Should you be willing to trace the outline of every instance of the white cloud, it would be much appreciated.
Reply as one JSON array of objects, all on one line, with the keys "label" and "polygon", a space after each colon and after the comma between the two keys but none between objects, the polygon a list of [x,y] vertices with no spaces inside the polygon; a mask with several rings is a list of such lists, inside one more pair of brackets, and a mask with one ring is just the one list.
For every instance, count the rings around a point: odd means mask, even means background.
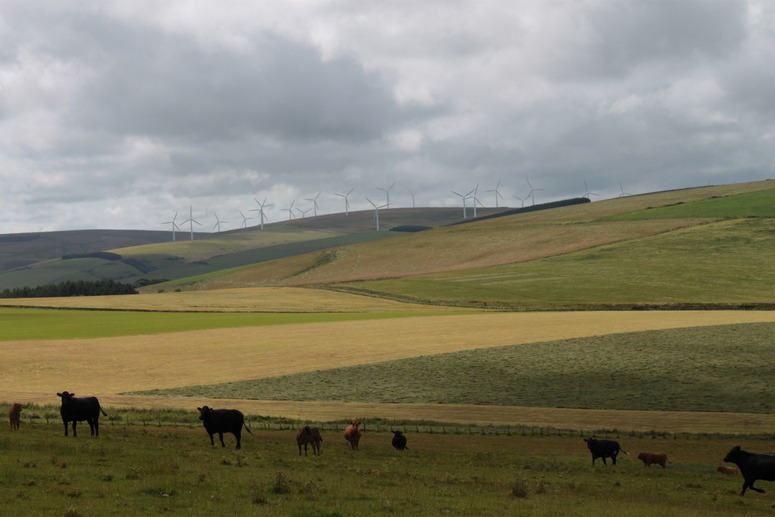
[{"label": "white cloud", "polygon": [[175,213],[193,205],[202,217],[214,211],[236,228],[242,220],[238,212],[254,208],[253,197],[275,204],[268,213],[274,221],[288,216],[282,209],[321,190],[320,212],[342,211],[343,200],[334,194],[354,190],[350,207],[368,206],[363,197],[395,181],[396,203],[411,204],[410,191],[421,204],[458,206],[450,189],[493,189],[499,180],[513,205],[530,180],[546,200],[583,194],[584,179],[597,191],[618,196],[620,180],[628,192],[757,179],[773,174],[772,136],[775,132],[775,83],[768,70],[775,56],[775,9],[767,2],[680,0],[672,3],[605,0],[536,2],[488,0],[366,3],[349,0],[302,2],[100,1],[68,2],[6,0],[0,22],[0,202],[4,212],[0,233],[100,226],[157,229]]}]

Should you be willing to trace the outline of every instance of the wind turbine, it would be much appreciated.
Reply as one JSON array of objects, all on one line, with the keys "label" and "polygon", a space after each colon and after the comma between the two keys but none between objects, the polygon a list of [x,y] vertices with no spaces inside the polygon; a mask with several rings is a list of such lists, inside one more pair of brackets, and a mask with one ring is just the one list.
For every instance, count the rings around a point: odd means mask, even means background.
[{"label": "wind turbine", "polygon": [[463,219],[467,219],[467,215],[466,208],[467,208],[466,201],[468,197],[471,192],[465,195],[460,194],[454,191],[450,191],[454,194],[460,197],[462,201],[463,205]]},{"label": "wind turbine", "polygon": [[242,226],[240,227],[245,228],[247,227],[247,221],[252,218],[245,217],[244,213],[241,211],[239,211],[243,220]]},{"label": "wind turbine", "polygon": [[599,194],[591,192],[589,190],[587,186],[586,181],[584,181],[585,191],[585,193],[583,197],[585,197],[589,200],[591,195],[598,196],[599,196]]},{"label": "wind turbine", "polygon": [[171,221],[164,222],[161,224],[171,224],[172,226],[172,241],[176,241],[176,230],[180,232],[180,229],[176,223],[176,219],[178,214],[177,210],[175,214]]},{"label": "wind turbine", "polygon": [[369,203],[375,208],[376,230],[377,231],[381,230],[380,229],[379,214],[379,209],[387,207],[387,205],[384,205],[378,206],[374,203],[368,198],[366,198]]},{"label": "wind turbine", "polygon": [[537,189],[533,188],[531,183],[527,180],[526,180],[529,186],[530,190],[527,197],[531,197],[531,203],[534,207],[535,204],[534,197],[534,192],[538,191],[542,191],[544,189]]},{"label": "wind turbine", "polygon": [[301,214],[302,214],[302,218],[305,218],[307,213],[313,209],[311,208],[309,208],[305,210],[299,208],[295,208],[295,210]]},{"label": "wind turbine", "polygon": [[502,180],[499,180],[495,188],[495,189],[488,190],[485,192],[494,192],[495,194],[495,207],[498,208],[499,206],[499,198],[504,199],[502,195],[501,195],[499,191],[499,187],[501,183]]},{"label": "wind turbine", "polygon": [[415,196],[413,192],[412,191],[408,191],[411,197],[412,201],[412,208],[415,208]]},{"label": "wind turbine", "polygon": [[394,182],[391,186],[386,189],[384,188],[379,188],[379,187],[376,189],[384,191],[386,194],[386,204],[382,206],[386,208],[390,208],[390,202],[389,191],[395,186]]},{"label": "wind turbine", "polygon": [[190,225],[190,240],[194,240],[193,225],[195,223],[201,227],[201,223],[200,223],[194,219],[193,218],[192,206],[190,204],[190,216],[188,220],[182,222],[184,223],[181,224],[189,223]]},{"label": "wind turbine", "polygon": [[265,220],[264,208],[274,206],[273,204],[266,204],[266,197],[263,202],[260,202],[254,197],[255,202],[259,205],[259,209],[252,209],[249,211],[255,211],[259,212],[260,225],[260,229],[264,229],[264,218]]},{"label": "wind turbine", "polygon": [[623,187],[621,182],[619,182],[621,193],[618,197],[622,197],[629,196],[630,194],[624,191]]},{"label": "wind turbine", "polygon": [[295,202],[295,201],[296,200],[292,201],[289,207],[289,208],[280,209],[283,211],[287,211],[289,216],[289,221],[293,219],[293,206]]},{"label": "wind turbine", "polygon": [[352,192],[355,188],[351,188],[349,192],[346,194],[334,194],[336,195],[344,198],[345,202],[345,211],[346,215],[349,215],[349,202],[348,197]]},{"label": "wind turbine", "polygon": [[222,221],[218,218],[217,213],[214,212],[214,215],[216,219],[216,222],[213,227],[214,231],[217,227],[217,233],[219,233],[221,232],[221,228],[220,226],[222,222],[229,222],[227,221]]},{"label": "wind turbine", "polygon": [[472,200],[473,210],[473,217],[475,218],[477,217],[477,213],[476,206],[478,202],[480,206],[484,206],[481,202],[477,197],[478,189],[478,184],[475,188],[466,195],[467,198]]},{"label": "wind turbine", "polygon": [[318,206],[317,200],[321,192],[319,192],[312,198],[305,198],[305,200],[312,201],[313,203],[314,212],[313,212],[315,217],[317,216],[317,212]]}]

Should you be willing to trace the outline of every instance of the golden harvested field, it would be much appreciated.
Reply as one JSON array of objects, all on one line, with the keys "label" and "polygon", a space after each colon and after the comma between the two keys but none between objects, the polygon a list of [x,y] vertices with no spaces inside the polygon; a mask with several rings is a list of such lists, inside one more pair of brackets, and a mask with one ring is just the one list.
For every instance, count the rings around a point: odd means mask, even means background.
[{"label": "golden harvested field", "polygon": [[82,395],[98,395],[107,407],[117,406],[190,408],[205,403],[222,407],[227,404],[255,414],[326,420],[356,417],[427,418],[445,421],[583,428],[616,427],[622,429],[692,431],[722,429],[726,432],[772,432],[775,419],[767,415],[738,415],[621,411],[597,411],[479,406],[277,402],[261,401],[207,401],[200,399],[124,396],[121,392],[243,380],[471,349],[636,331],[708,325],[775,321],[774,311],[710,311],[508,313],[429,316],[386,321],[378,320],[286,325],[100,339],[2,342],[0,348],[5,370],[0,382],[3,400],[56,404],[56,392],[66,390]]},{"label": "golden harvested field", "polygon": [[289,288],[236,288],[213,291],[194,291],[131,295],[48,298],[0,298],[0,305],[11,306],[62,308],[75,309],[96,309],[160,311],[251,312],[295,313],[356,312],[429,312],[462,311],[445,307],[404,303],[373,297],[367,297],[319,289]]}]

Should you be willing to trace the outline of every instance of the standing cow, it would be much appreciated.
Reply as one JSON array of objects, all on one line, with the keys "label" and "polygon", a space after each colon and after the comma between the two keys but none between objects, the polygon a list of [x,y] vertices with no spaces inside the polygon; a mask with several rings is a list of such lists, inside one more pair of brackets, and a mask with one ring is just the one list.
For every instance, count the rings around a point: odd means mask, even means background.
[{"label": "standing cow", "polygon": [[361,437],[361,431],[359,430],[360,422],[352,420],[345,430],[344,434],[344,438],[349,442],[352,450],[359,450],[359,441]]},{"label": "standing cow", "polygon": [[744,479],[740,496],[743,496],[747,488],[763,494],[765,490],[754,487],[754,482],[759,479],[769,481],[775,481],[775,456],[760,454],[756,454],[741,450],[741,446],[736,446],[726,455],[723,461],[736,464],[741,472]]},{"label": "standing cow", "polygon": [[304,426],[297,433],[296,439],[299,450],[299,456],[302,452],[302,444],[304,448],[304,455],[307,456],[307,445],[311,443],[313,451],[313,455],[320,455],[320,445],[323,439],[319,430],[317,427]]},{"label": "standing cow", "polygon": [[77,422],[86,420],[90,427],[91,436],[99,436],[99,421],[100,413],[105,416],[108,416],[101,407],[97,397],[84,397],[78,398],[72,393],[65,391],[57,394],[61,399],[61,406],[60,411],[64,426],[65,436],[68,436],[68,422],[72,422],[73,437],[77,437],[76,428]]},{"label": "standing cow", "polygon": [[585,438],[584,440],[587,444],[587,446],[592,455],[592,462],[593,466],[597,458],[602,458],[603,464],[607,466],[606,459],[609,456],[612,460],[612,464],[616,466],[616,459],[619,452],[628,453],[622,449],[617,441],[611,440],[600,440],[593,438]]},{"label": "standing cow", "polygon": [[391,442],[393,447],[398,450],[402,451],[404,450],[408,450],[407,442],[407,438],[403,434],[401,431],[393,431],[394,435]]},{"label": "standing cow", "polygon": [[232,433],[236,438],[236,449],[241,449],[241,432],[243,425],[250,434],[253,432],[244,424],[244,416],[239,410],[231,409],[213,409],[206,406],[197,409],[200,413],[199,417],[208,433],[211,440],[211,445],[215,446],[213,437],[216,432],[219,436],[220,441],[225,448],[223,433]]},{"label": "standing cow", "polygon": [[22,408],[22,404],[18,403],[13,403],[9,408],[9,414],[10,426],[11,430],[19,430],[20,424],[20,416]]},{"label": "standing cow", "polygon": [[650,467],[651,464],[656,464],[660,465],[663,469],[666,468],[666,463],[669,463],[668,456],[664,453],[652,453],[642,452],[638,455],[637,459],[643,461],[645,467]]}]

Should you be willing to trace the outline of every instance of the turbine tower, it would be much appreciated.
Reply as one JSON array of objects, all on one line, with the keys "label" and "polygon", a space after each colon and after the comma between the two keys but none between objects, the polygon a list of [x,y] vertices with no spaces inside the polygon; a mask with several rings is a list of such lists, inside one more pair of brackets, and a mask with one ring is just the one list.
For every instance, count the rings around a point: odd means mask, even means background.
[{"label": "turbine tower", "polygon": [[382,205],[378,206],[374,203],[368,198],[365,199],[373,206],[375,210],[376,230],[376,231],[380,231],[379,213],[379,209],[384,208],[388,205]]},{"label": "turbine tower", "polygon": [[310,212],[312,209],[313,208],[309,208],[305,210],[299,208],[295,208],[296,211],[302,215],[302,219],[306,217],[306,213]]},{"label": "turbine tower", "polygon": [[476,218],[477,216],[477,204],[478,202],[480,206],[484,206],[483,205],[477,196],[478,190],[478,184],[474,189],[467,194],[467,197],[472,200],[473,208],[473,217]]},{"label": "turbine tower", "polygon": [[193,218],[192,204],[191,206],[190,204],[190,216],[188,220],[182,222],[184,223],[181,224],[189,223],[190,225],[190,240],[194,240],[193,225],[195,223],[201,227],[201,223],[200,223]]},{"label": "turbine tower", "polygon": [[621,193],[618,197],[625,197],[630,195],[632,195],[624,191],[621,181],[619,182]]},{"label": "turbine tower", "polygon": [[295,200],[293,200],[288,208],[280,209],[283,211],[287,211],[289,216],[289,221],[293,219],[293,206],[295,202]]},{"label": "turbine tower", "polygon": [[412,201],[412,208],[415,208],[415,196],[413,192],[412,191],[408,191],[411,197]]},{"label": "turbine tower", "polygon": [[584,181],[585,191],[584,197],[591,200],[590,197],[591,195],[598,196],[600,195],[589,191],[586,181]]},{"label": "turbine tower", "polygon": [[176,241],[176,230],[180,232],[180,229],[176,223],[176,219],[178,214],[177,210],[175,214],[171,221],[164,222],[161,224],[171,224],[172,226],[172,242]]},{"label": "turbine tower", "polygon": [[243,220],[241,228],[246,228],[247,226],[247,221],[252,218],[245,217],[244,213],[241,211],[239,211]]},{"label": "turbine tower", "polygon": [[381,190],[385,192],[386,196],[386,204],[382,206],[389,209],[390,207],[390,202],[389,191],[395,186],[394,182],[390,187],[386,188],[379,188],[378,186],[377,190]]},{"label": "turbine tower", "polygon": [[499,187],[501,183],[502,180],[499,180],[495,188],[496,189],[487,190],[487,192],[494,192],[495,194],[495,207],[499,209],[499,198],[504,199],[502,195],[501,195],[499,191]]},{"label": "turbine tower", "polygon": [[527,196],[531,198],[531,205],[535,206],[534,193],[534,192],[538,191],[542,191],[544,189],[537,189],[533,188],[531,183],[527,180],[526,180],[529,186],[530,190]]},{"label": "turbine tower", "polygon": [[313,213],[316,218],[317,216],[318,205],[317,200],[321,193],[320,191],[312,198],[305,198],[305,200],[310,201],[314,202],[313,203],[314,212]]},{"label": "turbine tower", "polygon": [[220,233],[221,231],[221,226],[220,226],[222,222],[229,222],[227,221],[222,221],[218,218],[217,213],[214,212],[214,217],[215,215],[216,222],[213,227],[213,230],[216,230],[217,227],[217,233]]},{"label": "turbine tower", "polygon": [[264,229],[264,221],[265,219],[264,208],[274,206],[273,204],[266,204],[266,197],[261,203],[254,197],[255,202],[258,204],[259,208],[257,209],[253,209],[249,210],[259,212],[258,217],[260,221],[260,229]]},{"label": "turbine tower", "polygon": [[349,192],[346,194],[334,194],[336,195],[344,198],[345,202],[345,214],[349,216],[349,202],[348,197],[352,192],[355,188],[351,188]]},{"label": "turbine tower", "polygon": [[465,195],[460,194],[454,191],[450,191],[454,194],[461,198],[463,205],[463,219],[467,219],[467,207],[466,202],[470,195],[472,191],[468,193]]}]

